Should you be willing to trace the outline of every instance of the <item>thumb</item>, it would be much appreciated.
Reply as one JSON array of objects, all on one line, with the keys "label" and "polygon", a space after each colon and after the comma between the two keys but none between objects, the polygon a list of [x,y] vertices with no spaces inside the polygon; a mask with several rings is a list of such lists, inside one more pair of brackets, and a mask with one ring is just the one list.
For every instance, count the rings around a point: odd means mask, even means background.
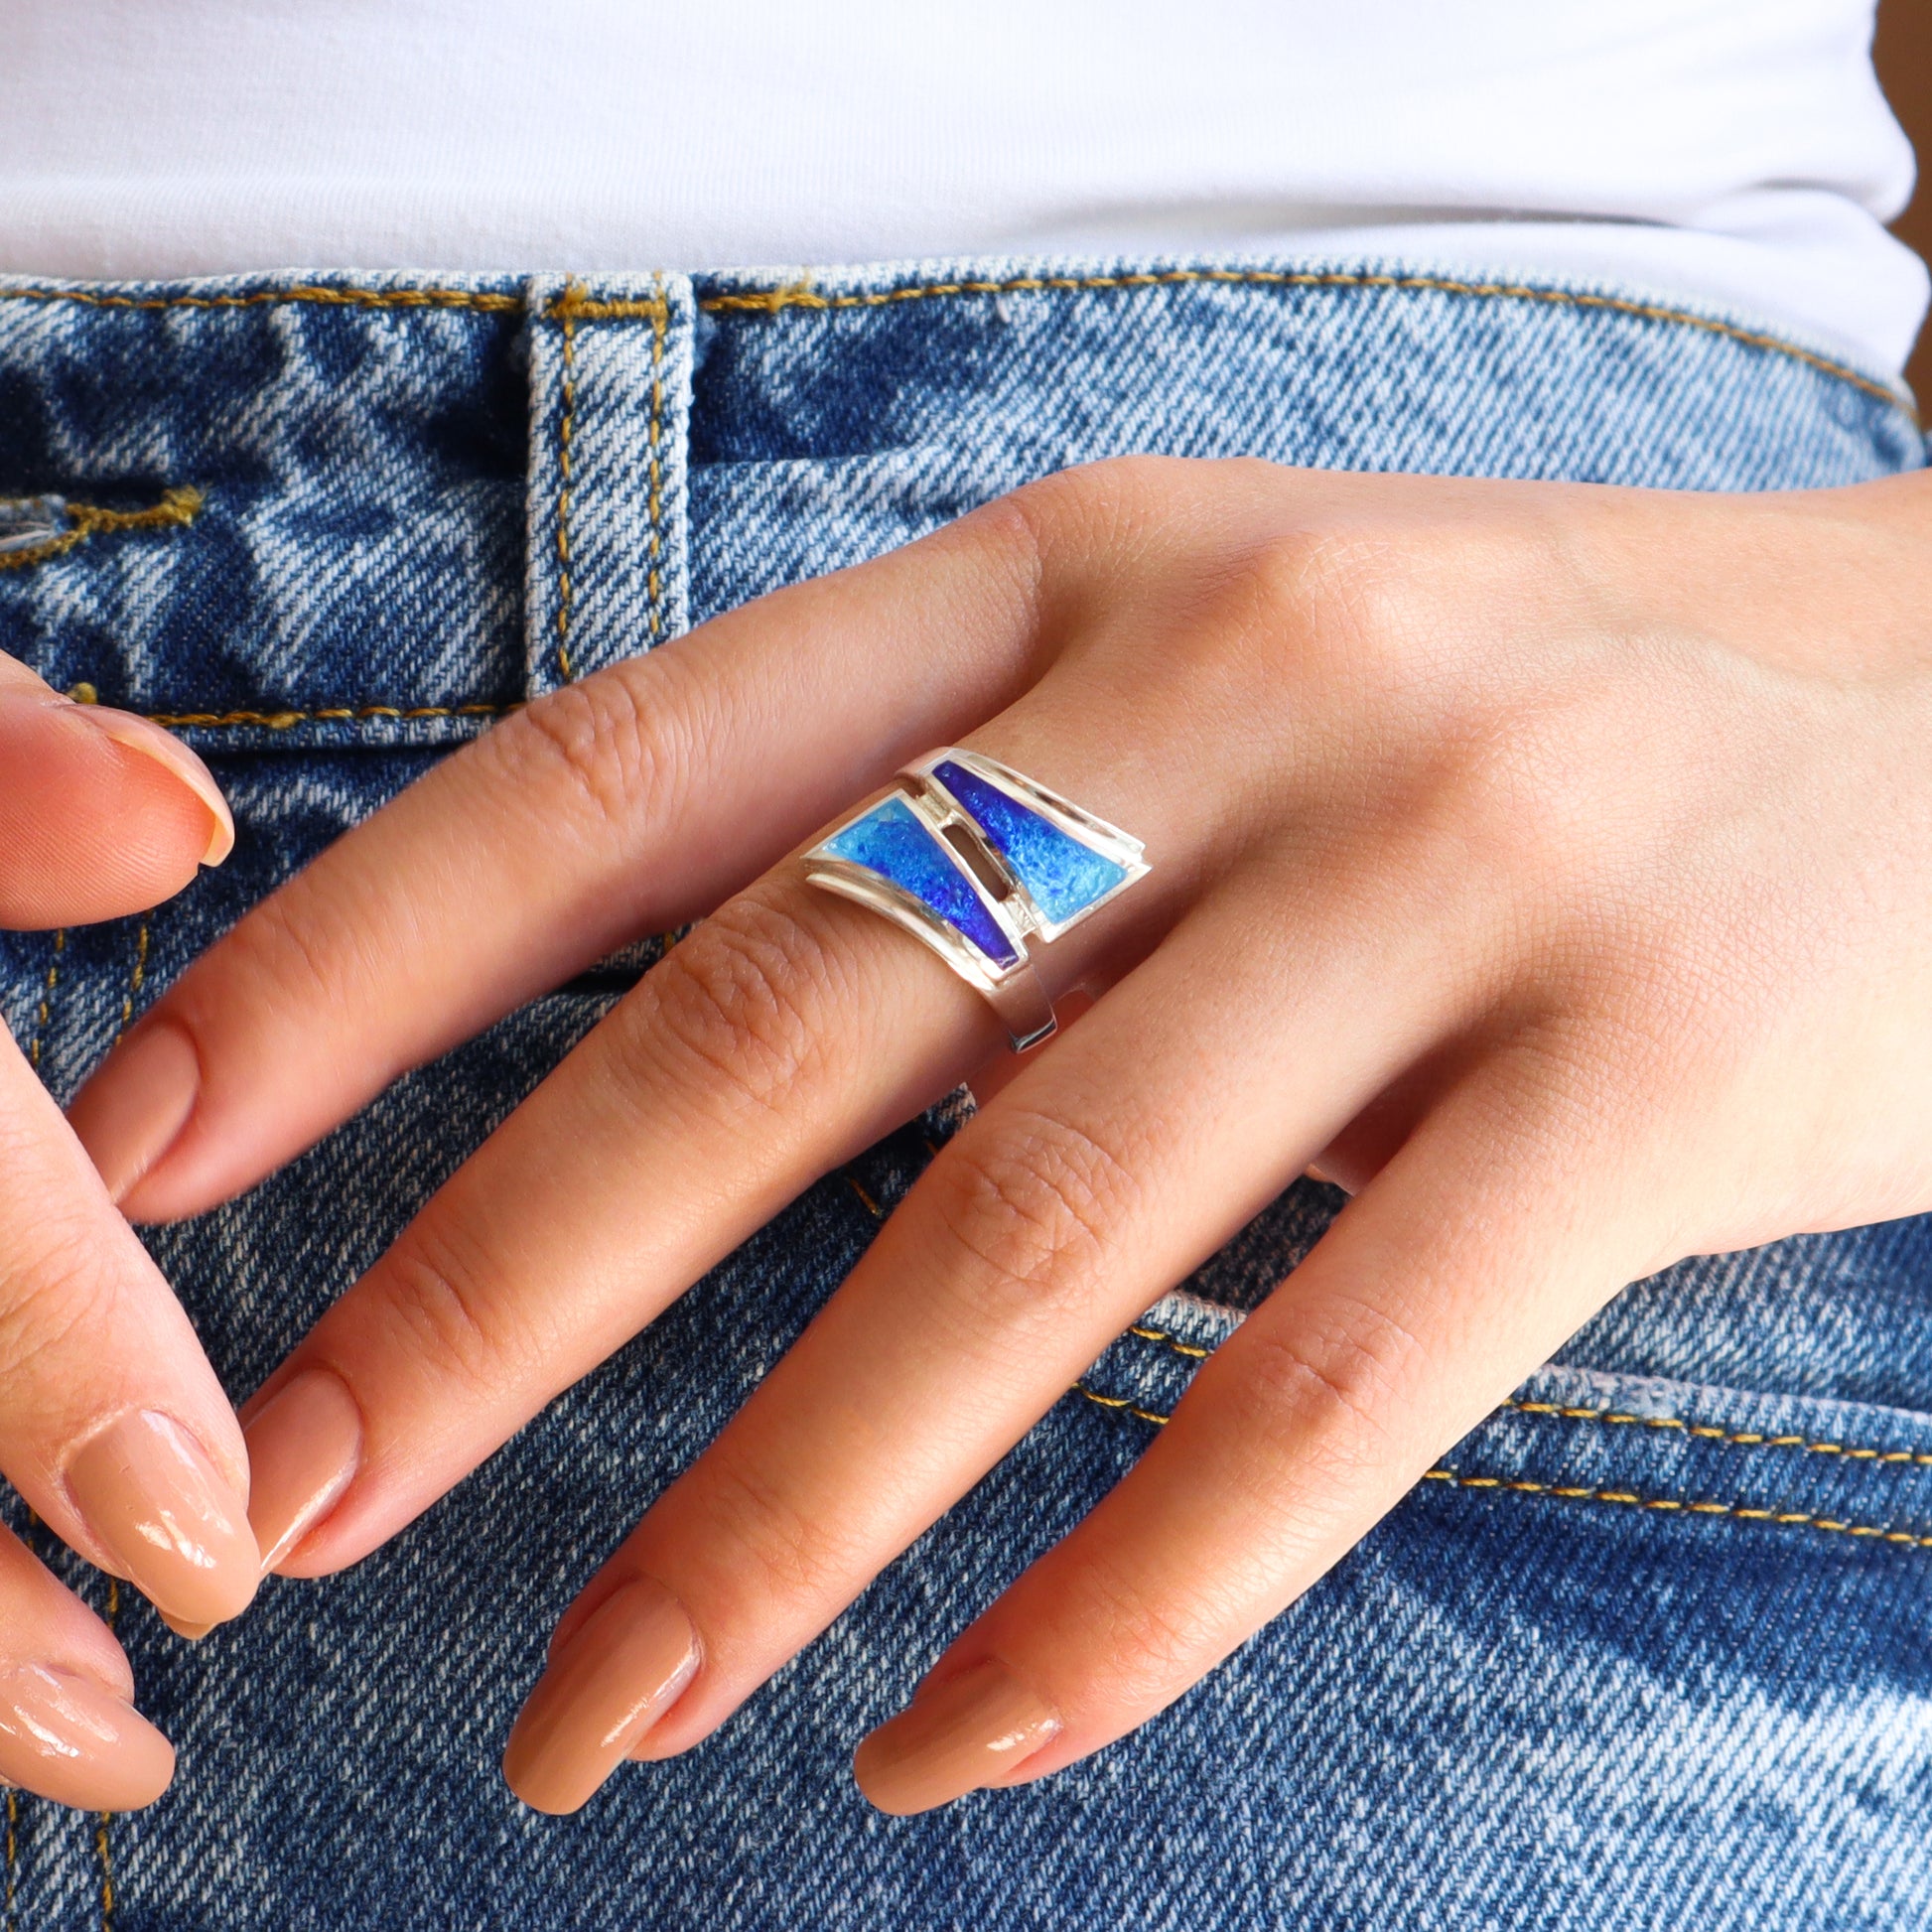
[{"label": "thumb", "polygon": [[215,780],[201,759],[167,732],[130,713],[72,702],[14,660],[0,655],[0,927],[27,928],[89,923],[147,907],[183,889],[201,864],[219,864],[233,844],[232,820]]}]

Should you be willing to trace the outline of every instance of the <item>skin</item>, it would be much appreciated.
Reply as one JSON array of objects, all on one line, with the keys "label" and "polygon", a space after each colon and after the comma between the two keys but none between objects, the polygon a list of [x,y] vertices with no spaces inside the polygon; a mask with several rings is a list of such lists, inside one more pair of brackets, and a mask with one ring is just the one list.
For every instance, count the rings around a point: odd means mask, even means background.
[{"label": "skin", "polygon": [[[617,1686],[600,1749],[662,1758],[695,1745],[1013,1446],[1114,1335],[1312,1162],[1355,1196],[1314,1252],[1209,1360],[1131,1475],[939,1656],[922,1707],[945,1737],[868,1745],[860,1777],[890,1810],[1049,1774],[1143,1724],[1316,1581],[1458,1439],[1624,1283],[1681,1257],[1932,1208],[1932,506],[1921,479],[1764,497],[1304,473],[1259,464],[1131,461],[1056,476],[880,562],[779,594],[527,708],[350,834],[194,966],[96,1079],[74,1116],[137,1218],[192,1214],[251,1183],[414,1066],[635,934],[705,919],[556,1069],[299,1346],[257,1403],[309,1368],[338,1377],[360,1416],[360,1459],[279,1568],[321,1577],[374,1550],[802,1187],[966,1076],[988,1096],[792,1351],[593,1580],[558,1630],[555,1658],[624,1584],[682,1606],[693,1657],[664,1707]],[[949,741],[984,750],[1146,839],[1151,877],[1041,956],[1050,989],[1099,995],[1077,1026],[1013,1068],[987,1007],[918,945],[779,863],[908,758]],[[189,1039],[201,1081],[185,1128],[156,1150],[127,1126],[151,1100],[122,1069],[155,1029]],[[1005,1713],[999,1737],[961,1743],[964,1707]],[[539,1741],[578,1733],[548,1705]]]},{"label": "skin", "polygon": [[[258,1562],[245,1525],[246,1465],[239,1426],[177,1302],[112,1202],[60,1112],[15,1042],[0,1035],[0,1467],[46,1526],[82,1555],[125,1579],[137,1569],[165,1611],[231,1614],[253,1595]],[[232,823],[212,778],[190,752],[142,719],[71,704],[12,660],[0,657],[0,924],[19,929],[63,927],[139,911],[178,892],[204,863],[217,863],[232,842]],[[0,1528],[0,1777],[69,1804],[120,1810],[147,1804],[168,1784],[174,1756],[164,1737],[134,1712],[130,1667],[109,1631],[17,1538]],[[158,1503],[179,1515],[185,1474],[195,1510],[225,1493],[231,1536],[207,1576],[124,1556]]]}]

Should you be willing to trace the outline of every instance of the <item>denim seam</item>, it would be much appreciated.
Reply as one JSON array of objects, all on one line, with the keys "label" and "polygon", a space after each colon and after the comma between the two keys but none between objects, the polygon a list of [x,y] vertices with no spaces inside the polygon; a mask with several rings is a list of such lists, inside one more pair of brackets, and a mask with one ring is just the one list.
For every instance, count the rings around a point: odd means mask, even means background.
[{"label": "denim seam", "polygon": [[[390,722],[457,717],[501,717],[523,708],[523,701],[488,702],[477,701],[449,705],[405,707],[383,704],[326,706],[304,709],[157,712],[140,713],[149,721],[171,729],[220,729],[259,728],[282,732],[312,722],[359,725],[374,722]],[[70,687],[69,694],[94,689],[91,685]]]},{"label": "denim seam", "polygon": [[297,305],[411,311],[470,311],[494,314],[520,312],[524,306],[520,295],[432,287],[385,290],[318,285],[297,285],[287,288],[226,295],[137,297],[113,295],[92,290],[34,287],[0,287],[0,299],[50,304],[67,303],[102,309],[144,312],[180,310],[218,311]]},{"label": "denim seam", "polygon": [[203,492],[193,487],[168,488],[160,502],[142,510],[119,511],[71,501],[64,506],[69,526],[41,542],[12,551],[0,552],[0,571],[21,569],[58,557],[88,541],[94,534],[185,527],[193,522],[205,503]]},{"label": "denim seam", "polygon": [[132,1022],[135,1005],[141,994],[145,981],[150,942],[150,919],[144,916],[139,925],[136,942],[135,954],[123,1000],[120,1023],[116,1037],[116,1043]]},{"label": "denim seam", "polygon": [[[1801,1434],[1769,1435],[1762,1432],[1734,1431],[1674,1416],[1654,1417],[1608,1410],[1510,1399],[1499,1405],[1496,1413],[1514,1413],[1530,1417],[1612,1426],[1635,1426],[1657,1431],[1675,1431],[1695,1439],[1740,1448],[1791,1449],[1883,1466],[1932,1467],[1932,1452],[1901,1449],[1872,1449],[1815,1440]],[[1182,1342],[1162,1330],[1136,1324],[1127,1334],[1193,1360],[1204,1360],[1213,1350]]]},{"label": "denim seam", "polygon": [[1900,1449],[1883,1449],[1846,1446],[1797,1435],[1767,1435],[1761,1432],[1729,1432],[1716,1425],[1696,1423],[1677,1417],[1654,1417],[1586,1408],[1511,1400],[1500,1405],[1500,1410],[1528,1416],[1611,1426],[1637,1426],[1652,1430],[1681,1432],[1690,1437],[1741,1448],[1794,1449],[1810,1453],[1833,1455],[1878,1465],[1932,1467],[1932,1453]]},{"label": "denim seam", "polygon": [[1874,1525],[1853,1523],[1808,1512],[1667,1497],[1647,1497],[1628,1491],[1543,1483],[1527,1479],[1492,1476],[1470,1476],[1440,1466],[1426,1471],[1422,1480],[1449,1483],[1459,1488],[1543,1496],[1628,1507],[1658,1513],[1680,1513],[1802,1528],[1919,1550],[1932,1549],[1932,1538]]},{"label": "denim seam", "polygon": [[562,402],[558,434],[559,487],[557,513],[556,546],[558,559],[557,655],[561,683],[573,680],[569,652],[569,631],[573,594],[569,530],[572,483],[572,450],[576,410],[575,344],[576,313],[561,302],[553,307],[561,326]]},{"label": "denim seam", "polygon": [[[100,1875],[100,1907],[99,1922],[100,1932],[112,1932],[115,1897],[113,1888],[110,1832],[113,1813],[103,1812],[97,1815],[96,1846]],[[110,1633],[114,1627],[112,1608],[117,1602],[117,1589],[110,1580],[109,1594],[110,1608],[109,1625]]]},{"label": "denim seam", "polygon": [[29,1055],[30,1065],[38,1074],[48,1037],[55,994],[59,983],[61,967],[66,948],[67,930],[64,926],[54,933],[50,958],[37,1011],[36,1028]]},{"label": "denim seam", "polygon": [[849,1187],[867,1211],[875,1220],[883,1222],[887,1217],[886,1211],[877,1200],[849,1171],[844,1176]]},{"label": "denim seam", "polygon": [[17,1865],[17,1843],[18,1809],[16,1790],[10,1786],[5,1791],[5,1864],[4,1919],[5,1932],[17,1932],[15,1907]]},{"label": "denim seam", "polygon": [[651,404],[647,438],[647,621],[650,646],[661,638],[662,473],[663,363],[670,305],[661,292],[652,298],[602,299],[592,296],[584,283],[573,281],[541,313],[561,327],[561,408],[559,424],[559,492],[556,543],[558,562],[557,659],[561,682],[571,682],[574,675],[568,644],[574,598],[570,536],[573,450],[577,416],[576,334],[579,324],[648,322],[652,330],[651,368]]},{"label": "denim seam", "polygon": [[661,298],[652,305],[651,407],[648,436],[648,483],[647,595],[649,642],[652,647],[661,639],[661,443],[663,404],[662,372],[668,313],[667,305]]},{"label": "denim seam", "polygon": [[[966,280],[827,296],[802,285],[703,298],[698,305],[705,313],[753,313],[880,307],[916,300],[1029,292],[1089,293],[1204,284],[1267,286],[1333,291],[1363,289],[1397,293],[1432,293],[1599,311],[1696,330],[1791,359],[1852,386],[1919,420],[1899,393],[1855,368],[1775,335],[1679,308],[1621,297],[1512,283],[1479,283],[1445,277],[1203,268],[1090,277],[1034,276],[994,281]],[[217,311],[300,304],[384,310],[518,313],[526,306],[518,294],[432,287],[386,290],[302,284],[289,288],[228,295],[132,297],[81,289],[0,288],[0,298],[135,311],[197,310]],[[551,306],[553,315],[584,320],[661,319],[664,301],[607,301],[567,296]]]},{"label": "denim seam", "polygon": [[[1629,1507],[1656,1513],[1693,1515],[1786,1527],[1798,1527],[1918,1550],[1932,1550],[1932,1537],[1827,1517],[1813,1512],[1723,1503],[1700,1499],[1643,1496],[1631,1491],[1543,1483],[1524,1478],[1467,1475],[1445,1466],[1426,1470],[1419,1480],[1447,1483],[1461,1489],[1548,1497]],[[1128,1416],[1155,1427],[1165,1427],[1173,1418],[1136,1406],[1129,1398],[1104,1396],[1079,1382],[1071,1391],[1111,1414]]]},{"label": "denim seam", "polygon": [[1435,294],[1599,311],[1692,329],[1787,358],[1849,384],[1918,420],[1917,414],[1896,391],[1851,366],[1772,334],[1670,306],[1621,297],[1510,283],[1482,283],[1426,275],[1216,269],[1175,270],[1089,277],[1033,276],[994,281],[967,280],[828,296],[803,285],[706,298],[699,305],[706,311],[772,315],[794,309],[821,311],[876,307],[938,298],[999,296],[1014,293],[1078,293],[1142,290],[1195,284],[1253,285],[1336,292],[1354,290]]}]

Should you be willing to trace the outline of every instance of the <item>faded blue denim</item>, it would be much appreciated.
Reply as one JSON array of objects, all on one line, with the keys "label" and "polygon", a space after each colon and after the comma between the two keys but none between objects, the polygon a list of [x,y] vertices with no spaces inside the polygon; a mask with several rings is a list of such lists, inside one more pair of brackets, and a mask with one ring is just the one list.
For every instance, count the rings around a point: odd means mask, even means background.
[{"label": "faded blue denim", "polygon": [[[949,1636],[1132,1464],[1201,1357],[1319,1233],[1336,1197],[1306,1182],[1108,1353],[993,1475],[712,1741],[676,1764],[627,1767],[581,1816],[553,1821],[519,1809],[497,1778],[496,1753],[556,1615],[652,1495],[697,1452],[838,1281],[952,1123],[942,1111],[828,1177],[388,1549],[326,1585],[269,1584],[248,1618],[191,1649],[130,1594],[113,1611],[149,1709],[182,1747],[178,1784],[151,1812],[103,1822],[19,1797],[8,1815],[10,1928],[200,1932],[207,1928],[1894,1928],[1932,1923],[1932,1230],[1921,1220],[1690,1263],[1631,1289],[1478,1431],[1310,1596],[1140,1734],[1047,1782],[902,1822],[872,1813],[845,1773],[852,1743],[898,1705]],[[779,278],[222,283],[136,289],[0,287],[0,650],[178,726],[220,773],[241,828],[233,859],[152,916],[63,935],[0,936],[0,999],[12,1030],[64,1097],[137,1010],[249,902],[504,708],[776,586],[880,552],[1053,467],[1129,450],[1264,456],[1288,463],[1738,489],[1830,485],[1918,467],[1922,439],[1885,383],[1746,327],[1589,291],[1481,289],[1349,263],[1145,272],[975,263]],[[235,1205],[151,1237],[234,1395],[243,1396],[652,954],[647,945],[544,999],[423,1073]],[[152,509],[174,488],[201,502],[151,527],[110,529],[71,508]],[[35,1534],[92,1602],[109,1589]]]}]

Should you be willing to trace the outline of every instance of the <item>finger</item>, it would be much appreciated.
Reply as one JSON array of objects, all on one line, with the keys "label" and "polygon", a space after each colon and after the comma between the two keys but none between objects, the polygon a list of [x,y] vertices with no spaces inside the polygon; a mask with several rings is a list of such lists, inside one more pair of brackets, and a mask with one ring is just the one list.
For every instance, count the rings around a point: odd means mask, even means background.
[{"label": "finger", "polygon": [[124,1656],[105,1626],[55,1580],[10,1531],[0,1526],[0,1780],[60,1803],[99,1811],[137,1810],[159,1796],[171,1780],[175,1755],[166,1738],[133,1709],[133,1681]]},{"label": "finger", "polygon": [[[1002,1035],[988,1005],[924,949],[883,920],[811,887],[786,866],[702,922],[583,1042],[430,1202],[367,1276],[326,1315],[248,1409],[248,1439],[258,1491],[254,1525],[273,1565],[289,1575],[322,1575],[365,1554],[434,1500],[555,1395],[590,1370],[805,1186],[942,1094],[990,1054]],[[1137,958],[1197,887],[1186,855],[1202,844],[1189,800],[1173,810],[1143,798],[1149,833],[1172,839],[1174,858],[1051,950],[1050,970],[1075,982],[1111,952]],[[1047,774],[1088,764],[1040,732],[1029,767]],[[1134,772],[1087,773],[1096,810],[1133,793]]]},{"label": "finger", "polygon": [[[558,1628],[553,1664],[514,1735],[505,1770],[518,1794],[545,1809],[575,1808],[624,1752],[665,1756],[704,1736],[1004,1455],[1122,1328],[1242,1226],[1449,1014],[1435,942],[1415,921],[1364,920],[1352,879],[1325,885],[1291,870],[1279,884],[1242,871],[954,1138],[889,1221],[850,1279],[698,1462],[666,1492]],[[653,1707],[647,1740],[570,1714],[631,1713],[622,1658],[594,1670],[583,1659],[614,1640],[611,1595],[654,1605],[638,1584],[681,1602],[705,1657],[702,1674],[669,1715]],[[1351,996],[1370,970],[1391,993],[1372,1010]]]},{"label": "finger", "polygon": [[448,761],[334,847],[204,956],[149,1013],[76,1099],[70,1117],[116,1196],[137,1219],[172,1217],[204,1209],[291,1157],[397,1077],[638,934],[665,931],[706,912],[910,757],[997,712],[1028,680],[1043,631],[1027,528],[1011,515],[981,516],[868,568],[788,590],[529,707]]},{"label": "finger", "polygon": [[92,922],[151,906],[185,887],[201,864],[218,864],[233,844],[232,820],[214,779],[195,755],[162,729],[132,714],[71,702],[12,659],[0,657],[0,927],[23,929]]},{"label": "finger", "polygon": [[1433,1462],[1626,1280],[1646,1267],[1632,1202],[1656,1198],[1637,1175],[1628,1189],[1581,1182],[1614,1167],[1591,1147],[1579,1091],[1553,1093],[1542,1057],[1515,1051],[1467,1082],[1430,1117],[1281,1290],[1208,1361],[1142,1461],[1071,1535],[1035,1563],[944,1655],[908,1709],[861,1744],[854,1771],[871,1801],[890,1813],[920,1812],[982,1786],[1025,1782],[1062,1767],[1146,1722],[1302,1593],[1365,1534]]},{"label": "finger", "polygon": [[259,1557],[245,1517],[247,1482],[239,1427],[180,1306],[104,1190],[51,1098],[11,1042],[0,1039],[0,1467],[54,1531],[91,1561],[142,1588],[165,1614],[189,1626],[231,1617],[251,1599],[259,1577]]}]

